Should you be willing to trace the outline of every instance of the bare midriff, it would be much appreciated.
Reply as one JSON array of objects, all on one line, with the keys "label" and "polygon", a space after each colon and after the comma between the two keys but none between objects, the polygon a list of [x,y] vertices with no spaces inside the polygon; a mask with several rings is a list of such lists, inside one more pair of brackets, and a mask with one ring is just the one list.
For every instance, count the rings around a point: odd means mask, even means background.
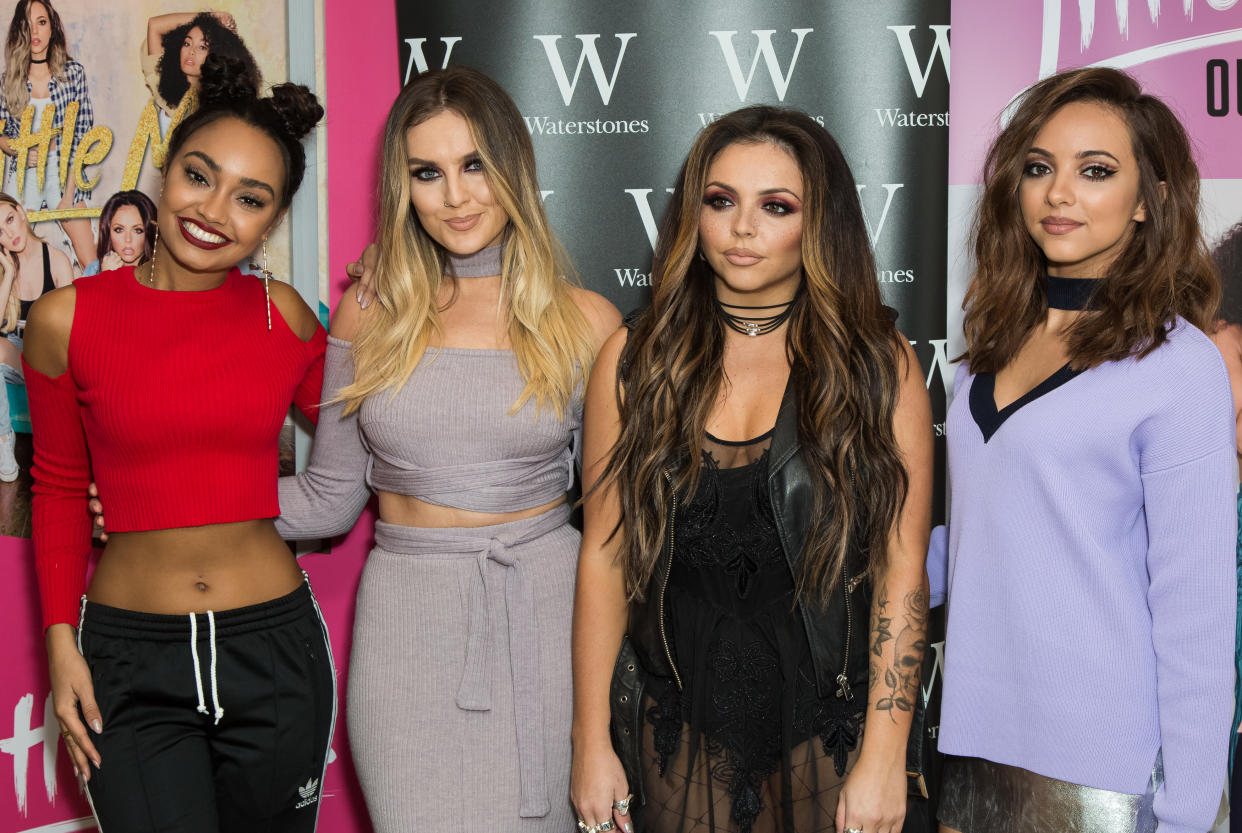
[{"label": "bare midriff", "polygon": [[380,491],[379,496],[379,515],[384,522],[402,526],[433,528],[474,528],[505,523],[537,516],[565,502],[564,495],[549,503],[527,509],[503,513],[478,512],[431,504],[410,496]]},{"label": "bare midriff", "polygon": [[262,519],[231,523],[138,532],[111,532],[86,596],[93,602],[139,612],[166,614],[228,610],[264,602],[292,593],[304,579],[292,551],[276,532],[272,519]]}]

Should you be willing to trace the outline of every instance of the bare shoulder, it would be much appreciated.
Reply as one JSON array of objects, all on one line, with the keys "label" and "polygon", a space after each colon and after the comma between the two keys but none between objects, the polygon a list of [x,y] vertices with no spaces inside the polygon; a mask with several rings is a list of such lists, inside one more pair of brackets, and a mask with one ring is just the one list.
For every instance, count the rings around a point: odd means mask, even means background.
[{"label": "bare shoulder", "polygon": [[[354,341],[363,324],[369,317],[367,310],[363,308],[358,300],[354,285],[347,287],[338,301],[331,320],[330,333],[334,338],[349,342]],[[378,303],[374,299],[369,302],[368,307]]]},{"label": "bare shoulder", "polygon": [[1236,361],[1242,352],[1242,325],[1219,320],[1214,331],[1208,334],[1210,338],[1217,347],[1225,356],[1227,361],[1231,358]]},{"label": "bare shoulder", "polygon": [[594,369],[592,375],[592,385],[598,380],[610,388],[615,385],[620,358],[628,339],[629,331],[625,326],[619,326],[605,339],[597,355]]},{"label": "bare shoulder", "polygon": [[271,279],[269,286],[271,300],[291,330],[303,341],[309,341],[314,335],[319,325],[317,317],[294,287],[281,281]]},{"label": "bare shoulder", "polygon": [[68,365],[68,349],[76,301],[76,288],[71,284],[43,294],[34,304],[29,313],[24,334],[23,356],[28,364],[40,372],[53,377],[58,376],[66,370]]},{"label": "bare shoulder", "polygon": [[616,307],[607,299],[599,293],[578,287],[571,287],[574,302],[587,320],[592,332],[597,349],[601,348],[605,341],[611,337],[620,325],[622,318]]},{"label": "bare shoulder", "polygon": [[902,404],[916,405],[921,409],[930,413],[930,399],[927,393],[925,377],[920,362],[907,337],[900,330],[897,334],[902,346],[901,359],[899,369],[899,398]]},{"label": "bare shoulder", "polygon": [[72,264],[68,256],[56,246],[48,245],[49,263],[53,278],[53,282],[58,288],[70,285],[74,279]]}]

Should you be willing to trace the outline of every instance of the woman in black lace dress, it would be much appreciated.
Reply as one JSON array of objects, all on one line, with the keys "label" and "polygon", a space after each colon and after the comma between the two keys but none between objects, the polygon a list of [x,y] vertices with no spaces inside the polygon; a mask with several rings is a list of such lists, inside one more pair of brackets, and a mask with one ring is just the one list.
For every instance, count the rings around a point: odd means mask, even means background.
[{"label": "woman in black lace dress", "polygon": [[[930,408],[918,363],[882,303],[855,184],[838,146],[820,125],[794,111],[755,106],[726,116],[703,130],[684,165],[654,259],[652,303],[604,346],[588,388],[584,465],[588,485],[574,624],[574,758],[571,796],[585,830],[738,831],[896,833],[905,813],[905,749],[923,649],[927,603],[924,564],[931,494]],[[618,685],[637,676],[644,687],[609,690],[616,658],[626,632],[638,658],[617,663]]]}]

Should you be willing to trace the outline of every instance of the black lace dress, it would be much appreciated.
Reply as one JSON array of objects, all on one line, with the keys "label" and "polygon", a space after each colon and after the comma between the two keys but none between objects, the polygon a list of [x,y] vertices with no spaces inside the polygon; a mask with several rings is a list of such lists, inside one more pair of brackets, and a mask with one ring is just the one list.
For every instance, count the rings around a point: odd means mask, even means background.
[{"label": "black lace dress", "polygon": [[732,443],[709,438],[698,492],[677,511],[677,542],[666,595],[666,626],[683,689],[672,678],[650,677],[647,692],[643,764],[648,800],[642,816],[648,833],[795,833],[833,831],[838,794],[861,742],[862,719],[860,703],[817,695],[808,644],[794,596],[794,581],[780,546],[767,491],[769,433],[748,442]]}]

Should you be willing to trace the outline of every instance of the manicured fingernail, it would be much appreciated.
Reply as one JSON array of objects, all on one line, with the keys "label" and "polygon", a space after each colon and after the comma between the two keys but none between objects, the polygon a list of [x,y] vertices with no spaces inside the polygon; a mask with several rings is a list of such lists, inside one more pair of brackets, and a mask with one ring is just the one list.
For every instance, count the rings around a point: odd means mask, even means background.
[{"label": "manicured fingernail", "polygon": [[364,305],[363,302],[363,298],[361,290],[356,291],[356,300],[360,305]]},{"label": "manicured fingernail", "polygon": [[624,828],[626,832],[627,833],[633,833],[631,824],[627,822],[627,823],[624,824]]},{"label": "manicured fingernail", "polygon": [[360,303],[360,308],[362,309],[366,309],[370,303],[369,299],[367,300],[362,300]]},{"label": "manicured fingernail", "polygon": [[97,719],[92,720],[90,724],[95,733],[100,734],[102,731],[102,724],[100,719],[96,718]]}]

